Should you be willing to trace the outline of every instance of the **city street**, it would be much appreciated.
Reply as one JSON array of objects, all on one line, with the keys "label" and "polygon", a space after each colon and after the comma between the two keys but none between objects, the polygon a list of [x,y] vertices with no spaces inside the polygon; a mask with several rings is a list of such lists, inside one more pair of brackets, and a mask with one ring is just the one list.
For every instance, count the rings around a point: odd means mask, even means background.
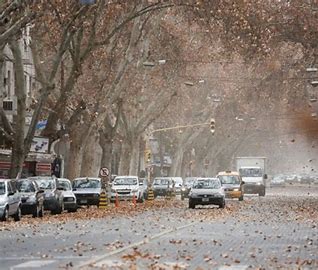
[{"label": "city street", "polygon": [[187,209],[187,199],[183,202],[177,198],[171,201],[159,200],[152,205],[138,205],[136,210],[128,203],[121,203],[118,209],[100,210],[93,208],[80,210],[76,213],[57,216],[47,215],[41,220],[24,217],[20,223],[11,222],[1,223],[1,269],[67,269],[71,268],[82,269],[275,269],[318,269],[318,231],[317,227],[318,187],[312,188],[292,187],[268,189],[268,194],[264,198],[250,195],[242,202],[228,200],[226,209],[207,207]]}]

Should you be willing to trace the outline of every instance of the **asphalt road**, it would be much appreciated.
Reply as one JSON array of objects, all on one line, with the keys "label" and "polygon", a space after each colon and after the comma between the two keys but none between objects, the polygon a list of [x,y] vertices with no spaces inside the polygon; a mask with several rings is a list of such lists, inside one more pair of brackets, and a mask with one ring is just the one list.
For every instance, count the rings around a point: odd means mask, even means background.
[{"label": "asphalt road", "polygon": [[207,207],[187,209],[187,201],[175,200],[171,201],[159,200],[153,205],[137,205],[137,209],[130,204],[121,203],[120,208],[111,208],[106,211],[95,209],[82,209],[77,213],[67,213],[57,216],[47,215],[42,219],[23,218],[22,222],[5,222],[0,224],[0,269],[318,269],[318,186],[313,187],[292,187],[268,189],[266,197],[247,196],[243,202],[228,199],[226,209]]}]

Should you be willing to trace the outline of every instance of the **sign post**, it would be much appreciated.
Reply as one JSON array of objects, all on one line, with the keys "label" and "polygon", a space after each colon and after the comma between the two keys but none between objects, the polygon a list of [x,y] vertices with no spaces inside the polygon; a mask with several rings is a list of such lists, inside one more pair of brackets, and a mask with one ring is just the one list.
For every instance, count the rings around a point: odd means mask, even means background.
[{"label": "sign post", "polygon": [[108,168],[106,167],[101,167],[99,172],[100,178],[101,176],[102,188],[102,192],[105,192],[106,198],[106,203],[108,206],[110,195],[111,197],[110,191],[109,178],[110,172]]}]

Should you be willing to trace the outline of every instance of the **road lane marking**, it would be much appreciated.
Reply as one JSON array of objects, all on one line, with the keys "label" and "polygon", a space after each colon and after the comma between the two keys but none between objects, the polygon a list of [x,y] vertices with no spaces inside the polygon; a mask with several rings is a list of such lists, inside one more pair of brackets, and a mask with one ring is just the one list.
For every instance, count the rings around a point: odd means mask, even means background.
[{"label": "road lane marking", "polygon": [[57,261],[55,260],[33,260],[31,261],[25,262],[11,267],[10,269],[11,269],[26,268],[28,269],[33,268],[40,268],[46,266],[55,262]]},{"label": "road lane marking", "polygon": [[170,233],[181,230],[185,228],[193,226],[197,224],[199,224],[199,222],[194,222],[181,226],[172,228],[164,231],[155,235],[145,238],[144,240],[133,243],[125,247],[120,248],[100,256],[96,256],[96,257],[90,260],[82,262],[82,263],[77,266],[77,269],[82,268],[93,265],[99,264],[105,261],[107,262],[106,258],[123,252],[129,249],[147,244],[147,243]]}]

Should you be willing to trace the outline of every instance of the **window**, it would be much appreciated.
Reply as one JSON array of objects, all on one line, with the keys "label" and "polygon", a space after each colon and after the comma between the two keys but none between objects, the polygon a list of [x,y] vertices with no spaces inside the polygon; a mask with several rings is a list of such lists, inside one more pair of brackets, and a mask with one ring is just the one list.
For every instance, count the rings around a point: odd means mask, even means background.
[{"label": "window", "polygon": [[3,101],[3,109],[6,111],[12,111],[13,109],[13,101]]}]

